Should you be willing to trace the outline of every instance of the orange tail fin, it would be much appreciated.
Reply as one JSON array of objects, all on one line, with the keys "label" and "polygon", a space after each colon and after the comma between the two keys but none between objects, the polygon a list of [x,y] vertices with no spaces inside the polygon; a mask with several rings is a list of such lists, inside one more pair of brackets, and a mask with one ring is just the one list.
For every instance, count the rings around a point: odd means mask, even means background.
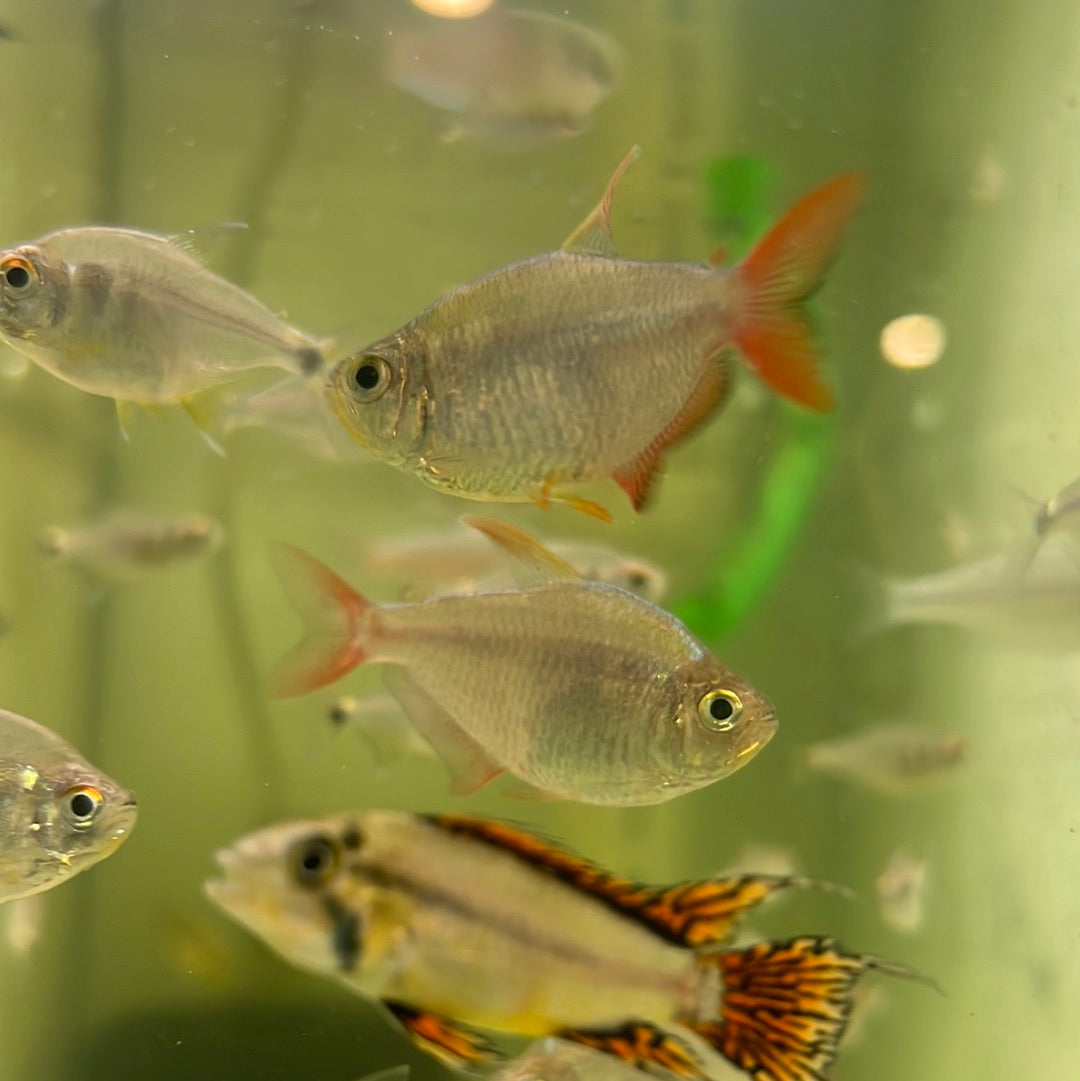
[{"label": "orange tail fin", "polygon": [[318,560],[294,546],[279,543],[273,546],[272,553],[275,569],[289,599],[304,621],[306,632],[304,637],[278,664],[272,677],[271,692],[274,697],[290,697],[300,695],[334,682],[366,659],[360,640],[363,630],[363,615],[372,606],[342,579]]},{"label": "orange tail fin", "polygon": [[778,393],[813,410],[826,411],[832,406],[832,391],[821,381],[818,371],[819,351],[802,305],[819,287],[846,225],[860,204],[866,183],[862,173],[848,173],[835,178],[801,198],[765,236],[735,271],[745,290],[742,308],[736,313],[732,333],[735,344],[758,375]]},{"label": "orange tail fin", "polygon": [[845,953],[830,938],[804,937],[781,943],[762,942],[744,950],[699,954],[700,965],[718,968],[721,981],[720,1018],[708,1022],[684,1016],[678,1019],[756,1081],[821,1081],[822,1073],[833,1060],[849,1017],[855,982],[863,972],[876,969],[931,983],[910,970],[875,958]]}]

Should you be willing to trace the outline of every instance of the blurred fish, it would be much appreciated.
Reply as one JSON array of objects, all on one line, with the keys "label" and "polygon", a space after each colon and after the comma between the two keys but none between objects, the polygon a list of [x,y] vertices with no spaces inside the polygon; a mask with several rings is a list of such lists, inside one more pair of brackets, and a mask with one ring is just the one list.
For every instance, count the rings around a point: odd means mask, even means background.
[{"label": "blurred fish", "polygon": [[112,854],[133,829],[137,814],[134,796],[88,762],[61,737],[34,722],[0,710],[0,903],[49,890]]},{"label": "blurred fish", "polygon": [[644,505],[666,449],[702,424],[726,399],[730,380],[725,351],[733,345],[761,377],[782,394],[813,409],[828,409],[832,396],[817,374],[818,353],[802,304],[818,287],[846,224],[862,198],[863,180],[855,173],[836,178],[799,201],[740,264],[729,271],[691,264],[631,261],[617,256],[609,228],[614,187],[637,154],[636,147],[619,166],[600,202],[559,250],[506,266],[447,294],[399,330],[339,363],[331,372],[327,392],[330,404],[351,434],[380,458],[443,491],[468,499],[547,504],[556,500],[608,521],[610,512],[595,503],[567,494],[564,487],[613,476],[638,510]]},{"label": "blurred fish", "polygon": [[386,692],[360,698],[349,695],[340,697],[330,706],[329,717],[335,727],[348,727],[358,733],[368,745],[376,763],[380,769],[409,757],[430,757],[434,755],[434,749],[411,724],[397,699]]},{"label": "blurred fish", "polygon": [[878,633],[890,627],[909,624],[947,624],[982,632],[1006,642],[1050,650],[1074,650],[1080,647],[1080,569],[1063,538],[1050,536],[1029,559],[1029,550],[1016,549],[966,563],[936,573],[909,579],[880,579],[864,573],[865,633]]},{"label": "blurred fish", "polygon": [[878,909],[882,919],[892,929],[905,934],[914,934],[921,930],[925,923],[926,895],[929,877],[929,867],[926,861],[914,857],[900,848],[890,858],[886,866],[875,881],[875,890],[878,902]]},{"label": "blurred fish", "polygon": [[536,1040],[521,1054],[493,1074],[492,1081],[642,1081],[643,1071],[613,1056],[579,1043],[575,1043],[552,1036]]},{"label": "blurred fish", "polygon": [[779,890],[803,886],[803,880],[750,874],[654,887],[617,877],[547,841],[499,822],[473,817],[368,811],[276,825],[251,834],[216,855],[222,876],[205,883],[206,892],[224,911],[294,965],[338,980],[361,995],[378,1000],[424,1050],[462,1066],[490,1061],[495,1049],[470,1026],[534,1036],[555,1035],[614,1055],[631,1065],[695,1078],[714,1077],[718,1052],[757,1081],[820,1081],[846,1025],[853,989],[862,973],[875,969],[911,977],[914,973],[879,959],[846,952],[831,939],[809,935],[737,949],[721,948],[742,914]]},{"label": "blurred fish", "polygon": [[1018,569],[1025,572],[1045,541],[1051,537],[1060,538],[1062,550],[1070,556],[1075,564],[1080,563],[1080,477],[1067,485],[1054,496],[1037,505],[1034,521],[1034,537],[1031,546],[1018,558]]},{"label": "blurred fish", "polygon": [[[376,542],[367,551],[368,563],[373,573],[383,576],[405,578],[421,596],[492,589],[509,583],[509,576],[500,573],[498,554],[475,530],[455,528],[400,536]],[[654,604],[660,603],[667,590],[667,577],[660,568],[639,557],[623,555],[606,546],[566,541],[544,541],[546,548],[569,564],[584,578],[627,589]]]},{"label": "blurred fish", "polygon": [[308,624],[308,635],[280,664],[276,688],[280,695],[300,694],[335,681],[362,662],[384,662],[387,687],[450,769],[455,793],[471,792],[505,771],[516,779],[519,794],[611,805],[658,803],[712,783],[745,765],[773,736],[777,722],[770,702],[716,659],[676,619],[625,590],[584,580],[522,531],[489,518],[467,519],[521,565],[522,589],[438,597],[414,604],[373,605],[310,555],[282,546],[279,574],[291,601]]},{"label": "blurred fish", "polygon": [[174,517],[144,515],[129,511],[113,511],[91,524],[74,528],[50,527],[41,534],[38,544],[43,553],[71,563],[99,578],[110,581],[132,580],[163,569],[175,563],[201,558],[213,552],[223,542],[224,530],[217,521],[206,515],[195,513]]},{"label": "blurred fish", "polygon": [[471,19],[431,21],[395,31],[387,38],[386,75],[391,83],[455,117],[446,131],[446,139],[471,138],[517,147],[577,135],[586,129],[591,113],[616,87],[622,66],[620,49],[608,36],[565,18],[537,12],[496,8]]},{"label": "blurred fish", "polygon": [[881,725],[831,740],[816,743],[805,748],[805,762],[813,770],[859,783],[868,788],[887,795],[902,796],[921,791],[943,780],[966,759],[967,742],[960,736],[944,736],[909,725]]},{"label": "blurred fish", "polygon": [[0,337],[50,373],[85,392],[116,399],[122,424],[130,403],[148,406],[178,403],[186,407],[200,427],[206,428],[209,402],[195,397],[208,389],[234,381],[252,369],[274,367],[308,375],[323,371],[325,344],[287,324],[248,293],[203,267],[176,238],[111,227],[82,227],[56,231],[26,245],[0,252]]}]

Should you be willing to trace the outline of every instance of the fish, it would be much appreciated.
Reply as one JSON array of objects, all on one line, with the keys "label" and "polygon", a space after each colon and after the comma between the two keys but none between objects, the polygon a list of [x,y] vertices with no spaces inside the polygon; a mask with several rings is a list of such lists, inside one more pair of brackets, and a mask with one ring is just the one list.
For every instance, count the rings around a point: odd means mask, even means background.
[{"label": "fish", "polygon": [[429,742],[424,739],[408,720],[396,698],[388,693],[377,693],[361,698],[351,695],[341,696],[332,703],[329,712],[330,723],[339,728],[348,727],[359,734],[368,745],[376,763],[381,769],[409,757],[431,757],[435,753]]},{"label": "fish", "polygon": [[611,1054],[634,1067],[660,1069],[688,1079],[715,1076],[708,1063],[726,1059],[756,1081],[820,1081],[846,1026],[852,994],[860,976],[872,969],[930,982],[906,967],[844,949],[829,937],[806,935],[734,949],[724,946],[742,914],[778,891],[806,886],[801,878],[743,875],[654,886],[620,878],[554,843],[511,825],[485,818],[369,810],[266,826],[216,853],[219,875],[206,881],[204,892],[221,910],[294,966],[341,982],[351,991],[378,1002],[422,1049],[460,1066],[482,1064],[498,1057],[493,1045],[478,1029],[535,1037],[554,1036]]},{"label": "fish", "polygon": [[492,1075],[492,1081],[642,1081],[642,1071],[613,1056],[581,1044],[549,1036],[534,1041],[523,1052]]},{"label": "fish", "polygon": [[[373,573],[386,577],[402,577],[410,583],[410,599],[418,589],[421,596],[488,590],[506,584],[507,575],[499,571],[497,553],[475,530],[452,529],[411,534],[377,541],[366,550],[366,563]],[[607,546],[573,541],[545,540],[543,546],[570,565],[584,578],[616,586],[634,593],[654,604],[659,604],[667,593],[668,581],[665,572],[653,563],[639,556],[623,554]]]},{"label": "fish", "polygon": [[612,240],[610,217],[615,188],[639,151],[635,146],[617,168],[602,199],[559,250],[510,264],[449,292],[392,334],[339,361],[330,371],[325,392],[331,407],[350,434],[375,456],[443,492],[467,499],[502,502],[562,503],[608,522],[610,510],[571,492],[573,486],[613,477],[638,512],[646,505],[667,450],[700,426],[724,403],[732,383],[728,354],[732,347],[776,392],[812,410],[828,410],[833,394],[818,373],[819,352],[802,304],[819,286],[846,224],[861,201],[865,181],[859,172],[839,176],[802,198],[739,264],[730,269],[688,263],[644,262],[619,257]]},{"label": "fish", "polygon": [[52,889],[111,855],[130,834],[136,822],[137,809],[134,795],[83,758],[69,743],[52,731],[25,718],[0,709],[0,904]]},{"label": "fish", "polygon": [[923,791],[948,778],[967,758],[967,741],[957,734],[943,735],[908,724],[884,724],[857,731],[853,734],[815,743],[804,748],[805,764],[814,771],[842,778],[884,795],[905,796]]},{"label": "fish", "polygon": [[39,551],[55,559],[69,562],[97,578],[113,582],[133,580],[161,570],[176,563],[202,558],[216,550],[224,540],[224,528],[213,518],[200,512],[174,516],[150,515],[127,510],[113,510],[89,524],[76,527],[49,526],[38,538]]},{"label": "fish", "polygon": [[884,923],[895,931],[906,934],[914,934],[921,930],[925,923],[926,896],[929,880],[929,866],[927,862],[899,848],[892,854],[885,867],[875,881],[875,892],[878,903],[878,911]]},{"label": "fish", "polygon": [[454,793],[472,792],[503,773],[520,796],[625,806],[658,803],[709,784],[744,766],[770,739],[778,726],[770,701],[724,665],[674,617],[623,589],[585,580],[525,532],[498,520],[476,516],[465,520],[511,556],[520,570],[521,588],[432,598],[416,603],[373,605],[318,560],[295,548],[279,546],[274,560],[287,595],[307,624],[307,636],[279,663],[273,690],[278,697],[298,695],[334,682],[361,663],[382,662],[385,685],[448,767]]},{"label": "fish", "polygon": [[131,406],[183,405],[201,428],[207,428],[209,405],[201,393],[236,380],[258,368],[277,368],[310,376],[324,372],[327,344],[286,323],[245,290],[204,268],[180,239],[124,228],[88,226],[58,230],[24,245],[0,251],[0,339],[56,377],[85,392],[114,399],[125,433]]},{"label": "fish", "polygon": [[539,12],[496,8],[471,19],[430,21],[396,29],[387,39],[385,74],[390,83],[452,116],[443,134],[446,141],[465,139],[491,142],[515,148],[571,137],[586,131],[592,112],[617,87],[623,66],[621,49],[609,36],[572,20]]},{"label": "fish", "polygon": [[903,625],[949,625],[980,633],[1004,643],[1055,652],[1080,649],[1080,569],[1065,537],[1048,536],[1033,554],[1027,547],[1016,547],[964,562],[939,572],[912,578],[878,577],[867,571],[860,572],[864,612],[862,635],[873,635]]}]

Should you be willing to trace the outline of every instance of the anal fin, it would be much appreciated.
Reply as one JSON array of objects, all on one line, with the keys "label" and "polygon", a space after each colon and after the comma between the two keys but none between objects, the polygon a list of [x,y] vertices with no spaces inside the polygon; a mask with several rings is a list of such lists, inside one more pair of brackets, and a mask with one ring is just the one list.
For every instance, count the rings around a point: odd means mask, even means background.
[{"label": "anal fin", "polygon": [[645,1070],[658,1067],[679,1077],[692,1078],[703,1078],[707,1076],[698,1059],[687,1043],[665,1029],[644,1021],[633,1021],[616,1028],[606,1029],[565,1029],[556,1033],[559,1037],[614,1056],[633,1067]]},{"label": "anal fin", "polygon": [[483,1036],[444,1016],[397,1002],[384,1000],[385,1006],[418,1046],[426,1052],[455,1067],[479,1065],[494,1061],[501,1057],[494,1045]]},{"label": "anal fin", "polygon": [[662,454],[666,449],[687,436],[705,421],[725,401],[730,385],[730,368],[724,354],[720,353],[708,359],[698,383],[679,412],[638,456],[616,469],[611,476],[627,494],[635,510],[640,511],[647,502],[660,466]]},{"label": "anal fin", "polygon": [[451,792],[456,795],[467,794],[477,790],[503,772],[503,768],[465,731],[454,717],[428,695],[404,669],[396,666],[386,666],[384,678],[387,688],[398,701],[417,730],[432,747],[443,761],[451,776]]}]

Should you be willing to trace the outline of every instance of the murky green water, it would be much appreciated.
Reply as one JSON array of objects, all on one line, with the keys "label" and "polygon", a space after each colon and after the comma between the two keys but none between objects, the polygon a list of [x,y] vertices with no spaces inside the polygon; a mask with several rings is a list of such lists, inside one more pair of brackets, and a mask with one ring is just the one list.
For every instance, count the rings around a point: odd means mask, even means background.
[{"label": "murky green water", "polygon": [[[0,950],[0,1080],[70,1078],[343,1081],[406,1060],[425,1078],[440,1073],[358,999],[287,967],[212,909],[199,890],[216,847],[271,819],[350,807],[459,808],[527,821],[619,871],[661,882],[712,872],[750,842],[790,848],[806,873],[850,884],[867,896],[888,855],[901,844],[927,856],[934,877],[926,929],[906,938],[884,927],[873,907],[808,894],[779,904],[754,923],[765,934],[825,933],[936,975],[948,995],[890,982],[882,1010],[833,1068],[837,1078],[1069,1077],[1080,1068],[1079,687],[1073,658],[1021,652],[954,631],[916,628],[859,641],[853,567],[921,574],[998,546],[1028,529],[1026,494],[1044,499],[1080,472],[1074,287],[1080,178],[1080,17],[1073,6],[865,0],[639,0],[544,5],[610,33],[626,51],[626,78],[580,137],[521,149],[440,140],[435,112],[383,80],[380,41],[406,0],[31,0],[6,0],[0,18],[13,39],[0,43],[0,237],[5,247],[68,224],[119,223],[163,232],[242,220],[250,229],[210,240],[210,263],[302,326],[356,347],[398,325],[450,286],[505,262],[555,247],[586,211],[631,143],[645,151],[619,192],[614,225],[621,250],[634,257],[700,259],[725,239],[709,216],[708,163],[733,153],[760,157],[776,180],[765,195],[773,212],[830,174],[868,169],[873,190],[819,301],[841,405],[830,419],[808,421],[743,378],[725,413],[673,456],[660,498],[639,520],[606,488],[619,517],[607,537],[668,564],[683,611],[726,631],[719,652],[774,699],[781,734],[748,768],[716,786],[661,807],[626,810],[512,803],[487,794],[456,802],[436,761],[377,772],[359,740],[329,730],[324,709],[339,690],[377,686],[376,673],[356,673],[342,688],[285,704],[266,700],[264,673],[297,631],[265,555],[274,537],[313,549],[370,592],[360,542],[402,528],[448,524],[468,508],[378,464],[326,465],[269,432],[242,432],[215,458],[182,415],[139,418],[125,444],[108,401],[80,394],[40,372],[0,384],[0,602],[13,627],[0,646],[0,704],[56,728],[140,796],[140,825],[111,860],[46,897],[42,938],[26,956]],[[118,503],[219,515],[231,541],[215,558],[105,595],[35,553],[38,531]],[[816,739],[896,717],[969,737],[970,765],[943,791],[896,802],[799,771],[799,748]],[[950,347],[937,368],[917,373],[890,370],[876,350],[879,329],[894,316],[925,309],[945,320]],[[509,510],[521,525],[595,539],[601,527],[568,511]],[[719,609],[734,580],[747,596]]]}]

